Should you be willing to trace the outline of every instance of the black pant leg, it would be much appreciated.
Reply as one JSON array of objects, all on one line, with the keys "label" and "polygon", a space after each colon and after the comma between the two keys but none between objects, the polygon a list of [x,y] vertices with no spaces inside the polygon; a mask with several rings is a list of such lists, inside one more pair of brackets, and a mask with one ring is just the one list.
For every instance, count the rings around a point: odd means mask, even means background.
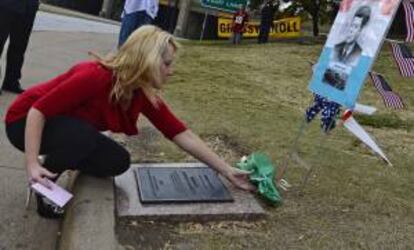
[{"label": "black pant leg", "polygon": [[0,58],[6,41],[9,36],[12,22],[13,22],[13,15],[10,11],[4,10],[4,9],[0,7]]},{"label": "black pant leg", "polygon": [[[100,133],[93,127],[87,123],[78,119],[62,116],[57,116],[46,120],[42,135],[42,137],[39,154],[46,155],[46,160],[43,166],[55,173],[60,173],[68,169],[77,169],[79,163],[89,155],[93,151],[96,146],[96,138]],[[24,118],[6,126],[6,130],[9,140],[15,147],[24,152],[25,142],[25,135],[26,119]]]},{"label": "black pant leg", "polygon": [[262,20],[260,27],[259,33],[259,37],[258,39],[259,43],[267,43],[268,41],[269,34],[272,24],[272,20]]},{"label": "black pant leg", "polygon": [[95,150],[87,156],[87,158],[80,163],[79,169],[83,172],[94,176],[101,177],[114,176],[119,175],[126,171],[130,166],[130,155],[128,151],[121,145],[110,138],[100,133],[97,137]]},{"label": "black pant leg", "polygon": [[258,41],[259,43],[263,43],[264,39],[264,31],[265,33],[264,28],[265,28],[264,25],[263,20],[260,25],[259,32]]},{"label": "black pant leg", "polygon": [[17,84],[21,77],[21,70],[23,65],[24,59],[24,55],[26,51],[31,33],[33,26],[38,6],[36,5],[34,6],[30,6],[24,15],[15,13],[13,15],[13,21],[11,25],[10,36],[10,40],[8,49],[7,54],[7,58],[6,71],[3,83],[3,86],[8,85],[9,87],[13,87],[13,84]]},{"label": "black pant leg", "polygon": [[[130,155],[123,147],[111,139],[103,135],[88,123],[79,119],[63,116],[57,116],[47,120],[42,135],[42,139],[40,153],[46,155],[46,160],[43,166],[55,173],[60,173],[68,169],[76,169],[95,176],[112,176],[120,174],[127,170],[130,164]],[[6,126],[7,135],[10,141],[15,147],[24,152],[24,133],[26,125],[25,118]]]}]

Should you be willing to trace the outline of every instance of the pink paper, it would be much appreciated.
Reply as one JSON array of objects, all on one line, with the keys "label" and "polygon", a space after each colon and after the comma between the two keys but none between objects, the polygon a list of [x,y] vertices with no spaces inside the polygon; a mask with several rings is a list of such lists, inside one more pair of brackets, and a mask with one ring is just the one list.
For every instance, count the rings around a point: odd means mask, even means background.
[{"label": "pink paper", "polygon": [[51,188],[50,189],[38,183],[32,184],[31,188],[37,192],[43,195],[60,207],[63,207],[73,196],[73,195],[64,189],[53,182],[49,181],[50,186]]}]

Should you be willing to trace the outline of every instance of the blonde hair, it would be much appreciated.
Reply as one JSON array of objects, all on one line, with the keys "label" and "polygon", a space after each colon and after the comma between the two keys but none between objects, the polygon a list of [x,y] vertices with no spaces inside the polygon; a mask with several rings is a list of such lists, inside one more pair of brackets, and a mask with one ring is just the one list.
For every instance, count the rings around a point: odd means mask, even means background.
[{"label": "blonde hair", "polygon": [[113,71],[114,77],[115,78],[110,95],[110,100],[120,104],[126,108],[130,105],[135,90],[141,88],[149,100],[156,106],[159,98],[155,90],[152,86],[152,82],[162,82],[160,68],[163,58],[163,54],[166,52],[169,45],[173,46],[174,50],[178,49],[179,45],[173,36],[157,27],[152,25],[144,25],[132,33],[123,45],[119,49],[117,53],[113,55],[108,55],[104,58],[91,53],[98,61],[103,66]]}]

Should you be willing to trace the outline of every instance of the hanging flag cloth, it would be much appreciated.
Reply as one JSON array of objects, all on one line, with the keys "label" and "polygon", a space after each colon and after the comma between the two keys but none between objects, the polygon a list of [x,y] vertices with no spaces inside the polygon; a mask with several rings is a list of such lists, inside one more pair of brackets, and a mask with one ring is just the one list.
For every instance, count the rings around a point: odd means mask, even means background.
[{"label": "hanging flag cloth", "polygon": [[381,96],[386,107],[396,109],[401,109],[405,108],[404,102],[403,101],[401,97],[396,92],[392,90],[388,83],[382,75],[378,73],[372,72],[369,73],[369,74],[373,84],[376,89]]},{"label": "hanging flag cloth", "polygon": [[336,119],[340,111],[341,105],[334,102],[328,100],[328,99],[317,94],[314,94],[314,101],[312,105],[308,107],[305,113],[305,118],[308,123],[312,121],[319,112],[321,112],[321,126],[322,130],[326,133],[335,128],[336,124]]},{"label": "hanging flag cloth", "polygon": [[251,172],[249,176],[250,182],[254,184],[257,187],[259,195],[268,201],[273,204],[281,203],[282,199],[279,193],[274,182],[276,168],[272,165],[271,161],[268,156],[262,153],[256,152],[247,157],[243,157],[240,162],[236,164],[238,168]]},{"label": "hanging flag cloth", "polygon": [[410,0],[403,0],[402,3],[404,8],[405,14],[406,27],[407,31],[406,42],[414,42],[414,1]]},{"label": "hanging flag cloth", "polygon": [[409,48],[409,47],[404,44],[400,43],[395,43],[391,42],[390,45],[391,43],[392,54],[397,65],[399,69],[400,73],[403,77],[414,77],[414,57],[411,52]]}]

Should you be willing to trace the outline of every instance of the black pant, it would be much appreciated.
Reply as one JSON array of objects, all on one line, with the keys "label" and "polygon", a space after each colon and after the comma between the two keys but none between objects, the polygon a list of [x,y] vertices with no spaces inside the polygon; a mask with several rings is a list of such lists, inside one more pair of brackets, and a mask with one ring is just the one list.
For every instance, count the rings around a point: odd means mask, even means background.
[{"label": "black pant", "polygon": [[[101,177],[118,175],[126,171],[130,165],[130,155],[121,145],[101,133],[85,121],[65,116],[57,116],[46,120],[45,126],[42,135],[40,150],[40,155],[46,155],[44,167],[55,173],[61,173],[68,169],[76,169],[88,174]],[[24,138],[26,123],[26,117],[6,126],[7,137],[15,147],[24,152]]]},{"label": "black pant", "polygon": [[3,86],[15,87],[21,77],[21,71],[23,64],[24,56],[32,29],[35,17],[39,5],[31,5],[27,6],[27,10],[22,14],[0,7],[0,57],[2,54],[6,39],[9,38],[9,45],[7,53],[7,59],[6,70],[3,81]]},{"label": "black pant", "polygon": [[268,41],[269,34],[272,23],[272,21],[269,22],[267,19],[266,21],[262,21],[260,27],[258,39],[258,43],[267,43]]}]

